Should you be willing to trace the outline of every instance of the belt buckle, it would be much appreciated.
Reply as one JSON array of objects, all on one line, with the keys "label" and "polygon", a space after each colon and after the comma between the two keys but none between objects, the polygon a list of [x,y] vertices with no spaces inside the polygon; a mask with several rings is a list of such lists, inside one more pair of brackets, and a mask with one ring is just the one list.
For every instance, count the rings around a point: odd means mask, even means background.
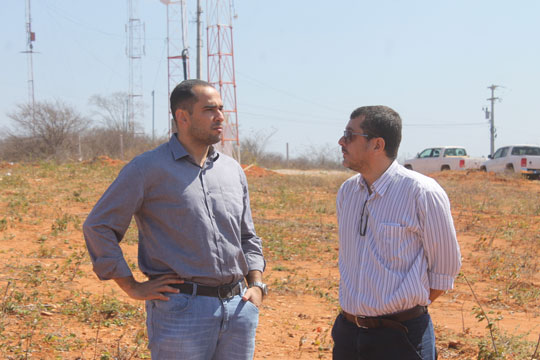
[{"label": "belt buckle", "polygon": [[355,320],[355,323],[358,328],[369,329],[368,327],[361,325],[358,323],[358,319],[366,319],[366,316],[354,316]]},{"label": "belt buckle", "polygon": [[[225,300],[230,298],[233,296],[231,296],[233,288],[233,285],[227,284],[228,285],[223,285],[218,287],[218,298],[222,300]],[[223,293],[223,290],[227,290],[225,291]]]}]

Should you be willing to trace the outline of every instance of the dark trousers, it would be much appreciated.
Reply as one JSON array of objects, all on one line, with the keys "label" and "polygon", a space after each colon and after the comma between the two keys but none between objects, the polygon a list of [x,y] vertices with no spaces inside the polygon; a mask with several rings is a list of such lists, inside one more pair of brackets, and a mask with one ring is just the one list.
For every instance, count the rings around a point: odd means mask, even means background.
[{"label": "dark trousers", "polygon": [[336,318],[332,331],[332,337],[334,341],[333,360],[433,360],[437,358],[433,325],[429,313],[401,323],[408,328],[408,332],[390,328],[382,328],[368,329],[360,328],[350,322],[341,314]]}]

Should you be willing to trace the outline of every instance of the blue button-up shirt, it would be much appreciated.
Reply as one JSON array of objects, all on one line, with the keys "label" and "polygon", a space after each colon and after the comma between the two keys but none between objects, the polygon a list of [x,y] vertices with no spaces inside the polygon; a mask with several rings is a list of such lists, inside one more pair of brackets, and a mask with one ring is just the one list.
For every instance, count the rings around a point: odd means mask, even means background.
[{"label": "blue button-up shirt", "polygon": [[122,169],[117,178],[106,191],[90,213],[83,226],[84,236],[96,274],[101,280],[130,276],[131,271],[124,258],[119,245],[134,215],[139,230],[138,259],[140,270],[149,276],[168,273],[176,273],[185,280],[213,286],[241,281],[250,270],[263,271],[265,266],[260,238],[256,235],[252,218],[246,177],[241,167],[234,159],[210,149],[208,157],[202,168],[197,165],[178,140],[175,133],[169,142],[136,157]]}]

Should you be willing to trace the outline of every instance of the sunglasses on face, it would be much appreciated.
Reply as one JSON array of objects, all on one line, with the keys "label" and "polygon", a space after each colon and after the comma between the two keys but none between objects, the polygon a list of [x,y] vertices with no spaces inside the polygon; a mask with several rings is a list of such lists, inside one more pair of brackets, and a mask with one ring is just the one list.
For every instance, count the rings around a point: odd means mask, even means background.
[{"label": "sunglasses on face", "polygon": [[364,137],[369,138],[369,135],[367,134],[362,133],[358,132],[354,132],[350,130],[345,130],[343,134],[343,136],[346,142],[351,142],[353,138],[353,135],[363,136]]}]

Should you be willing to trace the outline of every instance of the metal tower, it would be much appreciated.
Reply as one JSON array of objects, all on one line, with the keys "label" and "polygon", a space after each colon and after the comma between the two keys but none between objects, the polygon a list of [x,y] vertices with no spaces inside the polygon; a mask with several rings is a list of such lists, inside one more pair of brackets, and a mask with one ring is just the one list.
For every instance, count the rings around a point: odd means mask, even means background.
[{"label": "metal tower", "polygon": [[27,54],[28,81],[28,89],[29,103],[32,108],[32,115],[34,118],[35,112],[35,100],[34,87],[33,64],[33,43],[36,39],[35,34],[32,30],[31,25],[31,0],[26,0],[26,21],[27,43],[26,50],[22,52]]},{"label": "metal tower", "polygon": [[[188,42],[187,30],[188,28],[187,14],[185,0],[159,0],[166,5],[167,19],[167,49],[168,71],[168,100],[170,97],[171,93],[176,85],[182,81],[189,78],[189,65]],[[172,133],[171,124],[171,120],[168,121],[169,137]],[[169,119],[172,119],[172,116],[169,105]]]},{"label": "metal tower", "polygon": [[127,130],[132,133],[135,131],[136,118],[143,118],[143,112],[144,108],[143,101],[142,70],[142,58],[145,53],[145,43],[144,39],[145,30],[144,25],[138,17],[138,0],[127,0],[128,16],[128,22],[126,26],[127,41],[126,54],[129,60],[129,85],[127,103]]},{"label": "metal tower", "polygon": [[233,12],[231,0],[207,0],[207,52],[208,58],[207,62],[208,80],[220,93],[223,101],[225,118],[224,133],[222,141],[219,147],[221,151],[236,158],[240,162],[240,148],[238,130],[238,124],[234,60],[233,39],[232,18]]}]

